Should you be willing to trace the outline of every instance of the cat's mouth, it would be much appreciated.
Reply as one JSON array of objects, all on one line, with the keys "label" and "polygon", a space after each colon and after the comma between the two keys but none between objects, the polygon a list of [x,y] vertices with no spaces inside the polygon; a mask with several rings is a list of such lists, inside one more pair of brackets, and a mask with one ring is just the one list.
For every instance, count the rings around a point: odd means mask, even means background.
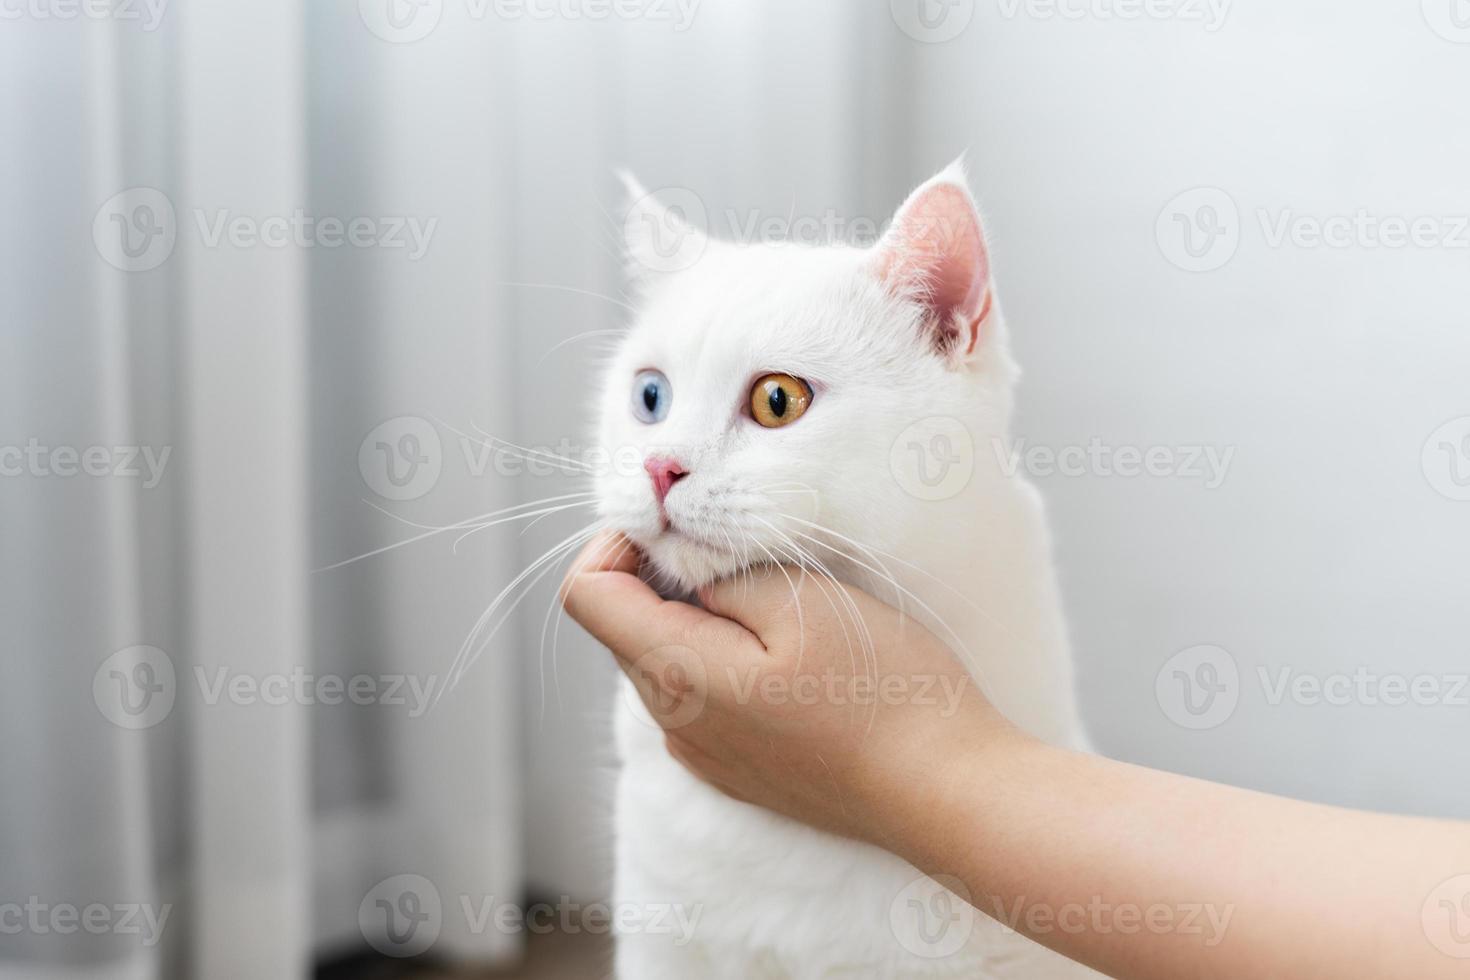
[{"label": "cat's mouth", "polygon": [[671,517],[664,515],[657,538],[668,543],[697,547],[720,556],[731,557],[735,555],[731,542],[717,540],[695,529],[681,526]]},{"label": "cat's mouth", "polygon": [[737,536],[714,529],[692,526],[675,517],[657,533],[638,543],[654,568],[663,573],[682,590],[690,590],[736,573],[748,565],[748,557],[741,553]]}]

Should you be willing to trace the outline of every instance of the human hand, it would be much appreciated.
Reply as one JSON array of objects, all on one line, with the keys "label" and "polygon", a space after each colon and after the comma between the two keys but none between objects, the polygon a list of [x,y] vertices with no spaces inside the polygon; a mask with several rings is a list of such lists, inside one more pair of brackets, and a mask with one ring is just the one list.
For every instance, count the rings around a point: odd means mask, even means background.
[{"label": "human hand", "polygon": [[665,731],[669,752],[690,770],[729,795],[835,833],[891,847],[899,834],[911,836],[918,816],[944,802],[935,798],[962,784],[974,785],[977,752],[1026,739],[991,707],[952,653],[920,624],[862,592],[837,586],[796,569],[766,569],[701,590],[703,608],[663,599],[636,576],[642,558],[624,537],[613,535],[596,539],[581,555],[563,585],[563,601],[573,617],[610,648]]}]

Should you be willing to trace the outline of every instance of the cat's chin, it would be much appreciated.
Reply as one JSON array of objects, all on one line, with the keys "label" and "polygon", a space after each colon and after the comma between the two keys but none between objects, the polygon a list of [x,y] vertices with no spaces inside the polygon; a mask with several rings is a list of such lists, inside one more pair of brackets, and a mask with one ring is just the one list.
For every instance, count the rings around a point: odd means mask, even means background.
[{"label": "cat's chin", "polygon": [[638,536],[632,536],[645,555],[651,585],[667,596],[688,595],[703,586],[740,573],[748,567],[745,559],[724,548],[718,548],[680,533],[667,531],[641,541]]}]

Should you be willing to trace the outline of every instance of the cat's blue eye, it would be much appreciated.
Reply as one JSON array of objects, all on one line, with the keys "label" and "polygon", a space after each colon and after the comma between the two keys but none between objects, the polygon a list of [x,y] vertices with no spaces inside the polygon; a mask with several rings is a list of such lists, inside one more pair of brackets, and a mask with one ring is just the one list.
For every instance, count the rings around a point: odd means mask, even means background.
[{"label": "cat's blue eye", "polygon": [[653,424],[661,421],[667,416],[672,396],[671,386],[666,376],[656,370],[644,370],[636,376],[633,388],[632,406],[635,417],[645,424]]}]

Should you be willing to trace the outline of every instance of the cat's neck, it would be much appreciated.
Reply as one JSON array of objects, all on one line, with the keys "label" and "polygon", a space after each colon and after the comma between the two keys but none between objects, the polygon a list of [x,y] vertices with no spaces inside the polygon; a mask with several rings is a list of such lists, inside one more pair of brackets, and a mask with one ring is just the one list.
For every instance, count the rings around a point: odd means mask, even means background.
[{"label": "cat's neck", "polygon": [[1055,744],[1082,747],[1082,733],[1076,705],[1070,654],[1050,556],[1050,545],[1040,501],[1031,486],[1015,478],[980,471],[965,492],[946,505],[940,522],[929,511],[879,565],[873,553],[860,566],[847,562],[842,576],[921,622],[960,656],[987,695],[1008,718],[1032,734]]}]

